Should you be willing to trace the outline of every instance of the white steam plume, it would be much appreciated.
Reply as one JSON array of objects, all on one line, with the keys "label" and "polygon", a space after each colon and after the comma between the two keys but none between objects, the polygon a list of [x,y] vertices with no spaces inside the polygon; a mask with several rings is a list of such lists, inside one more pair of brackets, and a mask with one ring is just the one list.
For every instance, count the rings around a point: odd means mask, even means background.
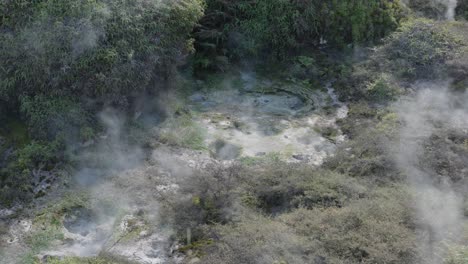
[{"label": "white steam plume", "polygon": [[457,0],[446,0],[445,3],[447,7],[447,11],[446,16],[447,20],[454,20],[455,16],[455,12],[457,5]]},{"label": "white steam plume", "polygon": [[462,197],[455,191],[447,178],[438,183],[433,177],[434,173],[428,168],[421,167],[421,159],[424,153],[423,143],[441,128],[455,129],[459,131],[468,131],[468,94],[455,95],[448,91],[447,84],[443,84],[439,86],[431,84],[422,84],[414,97],[403,100],[397,104],[397,111],[400,117],[402,124],[400,132],[400,140],[396,154],[396,161],[403,173],[405,173],[414,192],[414,204],[421,232],[420,243],[421,251],[426,263],[442,264],[444,254],[440,252],[442,242],[455,242],[460,239],[459,235],[461,230],[463,217],[462,210]]},{"label": "white steam plume", "polygon": [[446,11],[445,18],[448,20],[454,20],[455,18],[455,12],[458,2],[458,0],[436,0],[439,2],[444,5],[445,5],[446,9]]}]

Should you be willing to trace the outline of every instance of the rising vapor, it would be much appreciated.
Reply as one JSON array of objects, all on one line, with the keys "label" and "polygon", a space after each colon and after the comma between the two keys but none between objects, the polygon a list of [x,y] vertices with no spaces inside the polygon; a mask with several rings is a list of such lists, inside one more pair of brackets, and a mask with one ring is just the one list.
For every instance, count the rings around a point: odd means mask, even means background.
[{"label": "rising vapor", "polygon": [[455,95],[447,89],[448,83],[438,85],[426,84],[417,85],[417,91],[415,96],[401,101],[397,104],[397,110],[402,124],[400,130],[398,150],[396,152],[396,161],[402,172],[406,175],[409,182],[414,191],[414,204],[416,216],[419,222],[420,234],[420,249],[427,263],[439,264],[443,262],[443,253],[439,252],[444,242],[455,242],[459,240],[462,228],[463,212],[463,197],[453,188],[453,183],[445,178],[440,179],[437,174],[429,168],[422,166],[422,160],[425,153],[424,143],[434,134],[446,134],[446,130],[453,129],[459,131],[468,131],[468,98],[467,93]]}]

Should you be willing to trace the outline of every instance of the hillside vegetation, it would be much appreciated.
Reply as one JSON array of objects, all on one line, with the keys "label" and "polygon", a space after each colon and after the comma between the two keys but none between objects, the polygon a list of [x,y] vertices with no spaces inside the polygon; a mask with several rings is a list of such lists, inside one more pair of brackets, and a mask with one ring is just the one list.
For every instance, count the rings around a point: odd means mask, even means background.
[{"label": "hillside vegetation", "polygon": [[[468,2],[459,0],[451,18],[450,1],[428,0],[173,0],[8,0],[0,2],[0,221],[0,258],[26,264],[125,263],[145,263],[139,254],[127,255],[133,247],[147,257],[164,255],[166,263],[321,264],[358,263],[417,264],[467,264],[468,165]],[[62,246],[84,246],[69,237],[69,225],[103,236],[92,247],[94,253],[62,250]],[[297,154],[293,144],[281,145],[298,131],[312,129],[297,141],[318,153],[327,153],[316,165],[308,161],[305,155]],[[281,152],[258,152],[254,155],[241,155],[250,145],[263,144]],[[224,135],[233,140],[246,135],[243,146],[225,141]],[[281,110],[269,105],[287,105],[286,118]],[[280,142],[255,141],[255,136]],[[18,227],[22,223],[30,223],[25,230]]]}]

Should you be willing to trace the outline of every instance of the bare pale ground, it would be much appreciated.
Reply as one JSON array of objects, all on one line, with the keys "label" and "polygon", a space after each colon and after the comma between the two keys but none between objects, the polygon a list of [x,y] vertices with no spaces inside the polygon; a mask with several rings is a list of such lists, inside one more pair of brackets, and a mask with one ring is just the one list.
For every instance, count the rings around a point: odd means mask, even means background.
[{"label": "bare pale ground", "polygon": [[[190,109],[195,112],[194,121],[204,132],[204,143],[207,149],[195,150],[180,147],[157,144],[150,157],[130,168],[110,170],[105,181],[87,187],[91,200],[90,208],[83,212],[78,208],[72,209],[63,219],[65,224],[60,230],[64,237],[61,241],[55,241],[48,249],[33,253],[41,260],[49,256],[67,257],[71,256],[84,257],[95,256],[102,252],[107,252],[138,263],[158,263],[179,262],[184,256],[172,253],[179,245],[170,241],[172,230],[159,224],[159,208],[162,197],[168,193],[177,193],[178,189],[177,180],[191,175],[193,170],[201,169],[212,163],[229,165],[236,160],[244,158],[261,158],[273,155],[289,162],[303,162],[319,166],[327,156],[333,155],[337,145],[346,140],[336,124],[337,119],[346,118],[348,106],[338,101],[330,84],[325,91],[311,91],[311,101],[305,102],[299,97],[290,92],[258,93],[232,88],[218,89],[212,92],[198,92],[189,97],[188,101]],[[5,226],[6,231],[0,238],[3,251],[0,263],[17,263],[28,250],[26,239],[33,233],[41,230],[41,226],[33,225],[34,217],[22,217],[9,222]],[[121,153],[116,151],[103,154],[117,160],[132,159],[135,153]],[[110,201],[119,208],[116,212],[108,213],[99,203],[103,201]],[[326,138],[320,133],[325,127],[335,132]],[[0,213],[5,215],[15,213],[4,209]]]}]

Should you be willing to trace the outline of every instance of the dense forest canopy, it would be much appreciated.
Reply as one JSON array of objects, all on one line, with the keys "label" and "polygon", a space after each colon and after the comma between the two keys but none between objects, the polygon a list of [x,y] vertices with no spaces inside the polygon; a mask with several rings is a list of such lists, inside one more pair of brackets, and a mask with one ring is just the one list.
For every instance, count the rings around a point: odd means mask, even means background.
[{"label": "dense forest canopy", "polygon": [[347,45],[369,43],[377,41],[397,27],[399,22],[403,17],[403,8],[399,1],[317,1],[313,0],[299,1],[276,0],[272,1],[228,1],[208,0],[205,15],[196,29],[194,35],[197,39],[198,51],[203,54],[198,62],[201,66],[219,65],[228,58],[233,59],[245,59],[254,57],[273,60],[284,58],[305,48],[317,47],[325,43],[334,47],[343,48]]},{"label": "dense forest canopy", "polygon": [[[458,0],[2,0],[0,10],[0,257],[21,254],[19,264],[133,263],[134,258],[120,259],[127,253],[120,245],[144,247],[141,241],[150,241],[153,257],[170,250],[164,263],[246,263],[285,264],[308,263],[396,263],[467,264],[467,236],[461,231],[468,215],[468,170],[467,102],[468,66],[468,1]],[[56,256],[49,249],[72,243],[64,230],[75,224],[82,228],[113,228],[106,238],[92,242],[103,250],[92,254],[81,248],[70,255]],[[27,234],[19,235],[7,243],[2,240],[25,219],[32,219]],[[309,156],[294,148],[298,145],[310,152]],[[5,247],[17,243],[21,250]],[[89,218],[85,224],[74,218]],[[125,201],[108,194],[128,197]]]},{"label": "dense forest canopy", "polygon": [[[196,0],[162,1],[5,1],[1,2],[0,59],[2,65],[0,73],[0,88],[1,112],[15,113],[28,123],[29,130],[35,139],[51,139],[64,130],[78,138],[76,127],[89,132],[92,125],[89,115],[106,105],[118,106],[124,109],[132,106],[132,100],[144,93],[153,94],[162,89],[168,89],[179,65],[186,63],[189,55],[197,48],[197,52],[191,61],[196,72],[206,69],[222,69],[232,62],[247,58],[260,61],[281,59],[297,53],[307,47],[314,49],[325,43],[340,50],[350,44],[363,44],[377,41],[396,28],[403,17],[403,8],[398,1],[243,1],[202,1]],[[55,113],[70,113],[56,118]]]},{"label": "dense forest canopy", "polygon": [[190,51],[189,35],[203,11],[200,1],[177,1],[173,2],[147,1],[24,1],[20,4],[16,1],[7,1],[2,9],[2,62],[9,67],[2,67],[2,98],[11,102],[20,100],[14,96],[34,96],[40,94],[48,96],[86,96],[106,99],[109,103],[125,104],[125,96],[144,91],[149,85],[157,82],[154,78],[168,79],[174,64]]}]

